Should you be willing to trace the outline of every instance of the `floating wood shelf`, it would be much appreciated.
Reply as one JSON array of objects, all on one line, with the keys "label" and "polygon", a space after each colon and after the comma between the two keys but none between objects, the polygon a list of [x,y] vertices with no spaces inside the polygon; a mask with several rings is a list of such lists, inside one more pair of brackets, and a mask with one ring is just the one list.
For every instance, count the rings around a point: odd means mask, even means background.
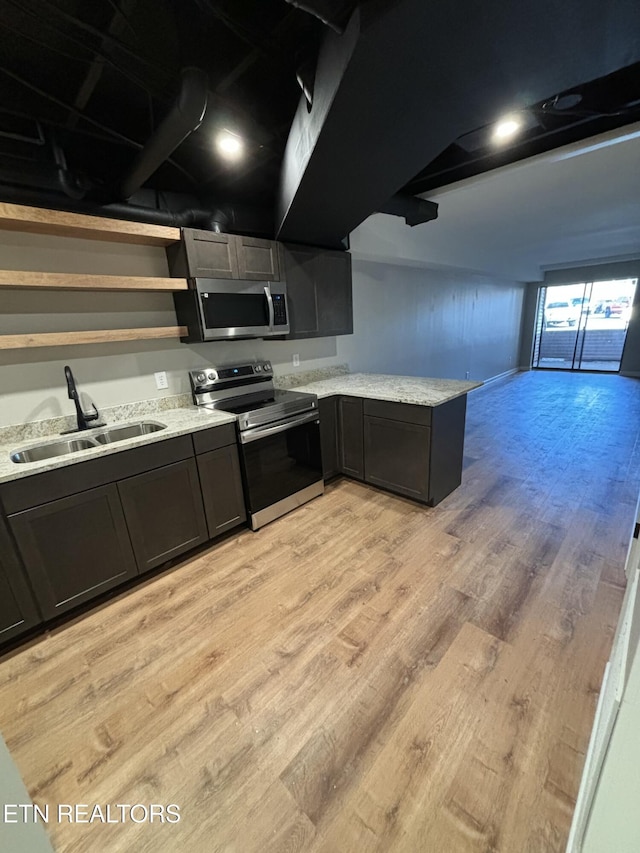
[{"label": "floating wood shelf", "polygon": [[170,338],[177,339],[188,334],[187,328],[182,326],[172,326],[168,327],[154,327],[113,330],[84,331],[6,335],[0,335],[0,350],[58,346],[79,345]]},{"label": "floating wood shelf", "polygon": [[97,240],[102,241],[165,247],[180,240],[180,229],[172,227],[130,221],[5,203],[0,203],[0,229]]},{"label": "floating wood shelf", "polygon": [[154,277],[59,273],[6,270],[0,270],[0,288],[67,290],[142,291],[175,291],[189,289],[186,279],[163,277]]}]

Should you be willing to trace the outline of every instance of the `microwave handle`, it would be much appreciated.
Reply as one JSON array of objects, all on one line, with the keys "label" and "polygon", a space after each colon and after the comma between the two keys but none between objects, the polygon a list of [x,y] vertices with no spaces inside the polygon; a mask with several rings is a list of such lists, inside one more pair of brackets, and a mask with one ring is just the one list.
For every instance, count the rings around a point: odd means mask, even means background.
[{"label": "microwave handle", "polygon": [[265,285],[264,288],[265,297],[266,297],[268,305],[269,317],[269,325],[270,331],[273,331],[275,319],[274,316],[274,308],[273,301],[269,285]]}]

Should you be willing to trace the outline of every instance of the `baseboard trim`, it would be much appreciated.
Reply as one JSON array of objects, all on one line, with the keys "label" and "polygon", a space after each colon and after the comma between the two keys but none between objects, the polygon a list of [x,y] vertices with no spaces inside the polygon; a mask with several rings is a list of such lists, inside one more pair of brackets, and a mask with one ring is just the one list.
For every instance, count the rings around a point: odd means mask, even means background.
[{"label": "baseboard trim", "polygon": [[477,392],[487,388],[497,382],[506,379],[515,374],[521,372],[522,368],[514,368],[484,380],[482,385],[477,388],[471,390],[469,393]]}]

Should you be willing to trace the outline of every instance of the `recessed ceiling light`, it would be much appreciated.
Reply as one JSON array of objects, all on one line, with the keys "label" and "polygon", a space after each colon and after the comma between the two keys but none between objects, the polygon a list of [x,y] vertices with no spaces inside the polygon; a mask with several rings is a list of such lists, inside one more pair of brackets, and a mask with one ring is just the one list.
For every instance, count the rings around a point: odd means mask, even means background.
[{"label": "recessed ceiling light", "polygon": [[512,117],[507,117],[496,124],[493,132],[492,137],[495,142],[505,142],[512,138],[522,127],[522,123],[518,118]]},{"label": "recessed ceiling light", "polygon": [[216,147],[220,154],[229,160],[236,160],[242,157],[244,150],[244,144],[242,138],[237,134],[225,129],[219,133],[216,139]]}]

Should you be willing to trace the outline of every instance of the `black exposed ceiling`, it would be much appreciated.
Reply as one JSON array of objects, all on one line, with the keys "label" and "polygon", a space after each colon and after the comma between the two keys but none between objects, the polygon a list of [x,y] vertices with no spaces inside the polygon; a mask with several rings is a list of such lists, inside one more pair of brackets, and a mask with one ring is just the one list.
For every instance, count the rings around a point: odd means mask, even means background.
[{"label": "black exposed ceiling", "polygon": [[[211,226],[202,211],[229,229],[335,246],[364,218],[379,209],[402,210],[402,199],[599,132],[640,120],[640,4],[627,0],[606,4],[593,0],[460,2],[454,15],[448,0],[261,0],[0,0],[0,199],[145,219],[143,206],[176,213],[176,221]],[[126,174],[176,103],[185,68],[199,68],[208,84],[208,107],[202,124],[181,143],[124,206],[119,192]],[[487,140],[502,107],[526,112],[526,131],[498,151]],[[246,139],[246,155],[240,163],[225,165],[213,148],[214,133],[226,126]],[[301,98],[302,84],[312,105]]]},{"label": "black exposed ceiling", "polygon": [[[323,25],[318,19],[279,0],[29,0],[0,0],[0,183],[50,190],[53,142],[63,151],[68,168],[86,188],[89,197],[108,202],[115,185],[172,105],[180,87],[181,70],[190,66],[204,70],[209,82],[209,108],[201,126],[144,185],[150,189],[197,198],[203,204],[243,203],[271,207],[284,146],[300,93],[295,71],[302,57],[313,56]],[[247,155],[242,164],[229,167],[215,155],[213,141],[217,128],[231,127],[246,139]]]}]

